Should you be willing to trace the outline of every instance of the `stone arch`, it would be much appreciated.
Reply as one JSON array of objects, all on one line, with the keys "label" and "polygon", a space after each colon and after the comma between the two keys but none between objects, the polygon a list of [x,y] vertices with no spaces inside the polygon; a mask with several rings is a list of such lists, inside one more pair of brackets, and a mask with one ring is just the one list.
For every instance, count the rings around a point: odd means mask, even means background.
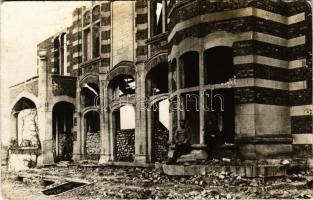
[{"label": "stone arch", "polygon": [[92,83],[99,84],[99,75],[97,74],[88,74],[86,75],[82,78],[81,78],[79,82],[80,86],[81,86],[86,83]]},{"label": "stone arch", "polygon": [[49,105],[49,110],[52,110],[55,105],[60,102],[65,102],[73,104],[74,106],[76,105],[76,101],[75,98],[69,96],[63,95],[59,96],[54,96],[52,99],[52,104]]},{"label": "stone arch", "polygon": [[169,89],[168,81],[169,67],[167,60],[164,56],[163,59],[154,60],[154,65],[148,65],[148,70],[145,76],[145,86],[146,96],[153,96],[165,93],[168,93]]},{"label": "stone arch", "polygon": [[[27,146],[35,144],[37,144],[37,139],[39,138],[35,138],[30,132],[35,132],[37,131],[36,126],[36,122],[38,123],[37,113],[38,107],[39,105],[33,100],[35,100],[32,95],[27,95],[27,93],[22,94],[22,92],[13,102],[12,104],[10,117],[10,124],[11,128],[10,130],[10,134],[12,145],[23,146]],[[31,127],[31,131],[27,129],[27,131],[24,126],[25,125],[24,123],[26,123],[27,127]],[[20,118],[22,118],[23,124],[22,122],[22,127],[21,128],[21,123],[19,123]],[[39,134],[38,132],[35,134]],[[26,132],[26,134],[23,133]]]},{"label": "stone arch", "polygon": [[[113,152],[113,160],[116,161],[123,161],[130,162],[134,161],[135,149],[135,120],[136,116],[135,111],[135,107],[132,103],[125,103],[118,105],[111,109],[110,114],[110,137],[112,138],[111,143],[111,147],[112,147],[111,151]],[[132,112],[130,113],[124,113],[124,115],[121,114],[121,108],[122,108],[127,106],[132,108]],[[128,114],[127,119],[128,124],[127,125],[122,123],[122,119],[123,115],[125,121],[125,114]],[[130,124],[133,126],[131,128],[129,125],[130,121],[134,122]]]},{"label": "stone arch", "polygon": [[40,106],[40,105],[38,97],[31,93],[24,91],[23,92],[17,95],[14,99],[10,105],[10,110],[12,110],[15,105],[20,99],[24,97],[25,98],[29,99],[35,103],[37,110]]},{"label": "stone arch", "polygon": [[133,77],[135,80],[135,69],[134,67],[126,66],[119,66],[115,68],[114,68],[110,71],[108,75],[107,80],[108,83],[116,77],[120,75],[129,75]]},{"label": "stone arch", "polygon": [[158,54],[149,59],[146,63],[146,66],[145,66],[147,73],[152,69],[162,63],[166,63],[168,62],[168,58],[167,53],[160,53],[162,54]]},{"label": "stone arch", "polygon": [[95,111],[99,113],[100,113],[100,112],[99,108],[95,106],[90,106],[92,107],[89,107],[82,109],[81,114],[82,112],[82,116],[83,116],[87,113],[91,111]]},{"label": "stone arch", "polygon": [[101,113],[99,109],[94,107],[90,107],[85,110],[83,110],[82,119],[83,120],[82,125],[83,135],[82,133],[83,143],[83,148],[84,156],[86,159],[93,160],[99,160],[100,158],[101,144],[101,124],[100,117]]}]

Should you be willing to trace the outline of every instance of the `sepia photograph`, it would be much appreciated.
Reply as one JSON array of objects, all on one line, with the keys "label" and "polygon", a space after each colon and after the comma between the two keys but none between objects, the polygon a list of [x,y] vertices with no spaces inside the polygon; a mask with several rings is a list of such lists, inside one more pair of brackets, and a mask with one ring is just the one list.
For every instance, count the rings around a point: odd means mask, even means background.
[{"label": "sepia photograph", "polygon": [[313,141],[312,2],[308,0],[103,0],[95,1],[0,1],[0,115],[1,169],[0,200],[81,200],[124,199],[313,199]]}]

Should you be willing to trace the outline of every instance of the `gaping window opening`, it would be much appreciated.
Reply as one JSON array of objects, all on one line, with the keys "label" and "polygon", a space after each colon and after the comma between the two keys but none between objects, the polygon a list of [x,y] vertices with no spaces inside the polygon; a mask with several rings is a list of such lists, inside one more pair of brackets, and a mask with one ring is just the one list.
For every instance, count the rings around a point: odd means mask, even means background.
[{"label": "gaping window opening", "polygon": [[230,78],[232,78],[234,74],[233,67],[233,50],[231,47],[221,46],[217,46],[219,47],[214,47],[210,49],[208,49],[204,52],[205,78],[205,83],[208,84],[218,84],[228,82]]},{"label": "gaping window opening", "polygon": [[146,93],[148,96],[152,96],[165,93],[168,93],[168,64],[166,63],[162,63],[160,64],[149,71],[147,76],[146,79]]},{"label": "gaping window opening", "polygon": [[180,82],[181,88],[185,88],[194,87],[199,85],[199,53],[194,51],[192,52],[188,52],[184,54],[180,57],[180,78],[181,78]]},{"label": "gaping window opening", "polygon": [[60,44],[61,42],[60,49],[60,64],[61,68],[60,66],[61,72],[60,70],[60,75],[67,75],[67,43],[66,45],[67,41],[67,36],[64,32],[60,37]]},{"label": "gaping window opening", "polygon": [[112,89],[112,99],[115,100],[121,98],[119,97],[127,96],[131,96],[135,94],[136,85],[133,77],[128,75],[118,75],[120,76],[116,77],[111,81],[110,86]]},{"label": "gaping window opening", "polygon": [[88,60],[100,57],[100,41],[101,35],[100,37],[101,32],[100,19],[100,6],[96,5],[92,11],[92,18],[90,12],[91,11],[86,11],[85,15],[84,16],[84,21],[83,42],[83,47],[84,51],[83,58],[84,61],[88,61]]},{"label": "gaping window opening", "polygon": [[84,107],[95,106],[99,106],[99,90],[100,92],[98,85],[94,83],[86,83],[82,85],[81,93],[82,99],[82,105],[86,106]]},{"label": "gaping window opening", "polygon": [[93,28],[92,35],[93,33],[92,40],[93,44],[92,47],[93,45],[92,51],[93,49],[93,58],[96,58],[100,56],[100,23],[98,23],[94,25]]},{"label": "gaping window opening", "polygon": [[163,13],[165,9],[163,7],[163,0],[153,0],[152,2],[151,0],[150,8],[151,6],[150,10],[151,32],[151,36],[154,36],[162,33],[165,32],[165,31],[163,27],[164,25],[165,27],[164,23],[166,23],[164,19],[163,21]]},{"label": "gaping window opening", "polygon": [[91,37],[90,28],[88,28],[84,30],[84,61],[87,61],[91,59]]},{"label": "gaping window opening", "polygon": [[66,33],[63,33],[54,39],[53,48],[54,46],[54,55],[53,53],[54,61],[54,65],[52,71],[52,73],[62,75],[67,75],[67,37]]}]

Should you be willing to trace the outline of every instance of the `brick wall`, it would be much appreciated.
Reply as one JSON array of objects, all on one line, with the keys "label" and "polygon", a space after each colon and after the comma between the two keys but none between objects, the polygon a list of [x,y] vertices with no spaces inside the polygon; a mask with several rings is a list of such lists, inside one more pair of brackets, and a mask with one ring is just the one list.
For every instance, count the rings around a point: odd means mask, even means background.
[{"label": "brick wall", "polygon": [[118,130],[116,131],[114,152],[115,158],[116,161],[120,161],[131,162],[134,160],[135,148],[135,129],[126,129],[124,130]]},{"label": "brick wall", "polygon": [[86,141],[86,155],[87,159],[94,160],[98,160],[100,157],[100,152],[101,148],[100,141],[101,143],[100,136],[100,132],[92,133],[88,132],[87,134]]},{"label": "brick wall", "polygon": [[38,96],[38,77],[34,77],[34,79],[30,80],[20,84],[10,87],[10,101],[12,102],[19,94],[23,92],[23,91],[28,92],[34,95],[34,96]]},{"label": "brick wall", "polygon": [[168,153],[169,147],[168,143],[169,137],[169,131],[159,122],[158,122],[153,129],[153,137],[152,142],[153,140],[152,147],[152,160],[155,161],[161,162],[167,160],[168,158]]}]

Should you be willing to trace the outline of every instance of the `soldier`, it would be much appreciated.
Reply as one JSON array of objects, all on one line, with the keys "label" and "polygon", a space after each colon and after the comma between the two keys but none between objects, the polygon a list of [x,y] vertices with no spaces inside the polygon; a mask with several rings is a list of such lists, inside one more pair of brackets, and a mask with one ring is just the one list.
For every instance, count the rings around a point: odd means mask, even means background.
[{"label": "soldier", "polygon": [[191,151],[190,136],[190,131],[189,127],[186,127],[185,120],[180,120],[180,128],[176,130],[175,137],[174,136],[175,147],[174,151],[173,156],[167,163],[168,164],[176,164],[178,158],[182,155],[187,154]]}]

